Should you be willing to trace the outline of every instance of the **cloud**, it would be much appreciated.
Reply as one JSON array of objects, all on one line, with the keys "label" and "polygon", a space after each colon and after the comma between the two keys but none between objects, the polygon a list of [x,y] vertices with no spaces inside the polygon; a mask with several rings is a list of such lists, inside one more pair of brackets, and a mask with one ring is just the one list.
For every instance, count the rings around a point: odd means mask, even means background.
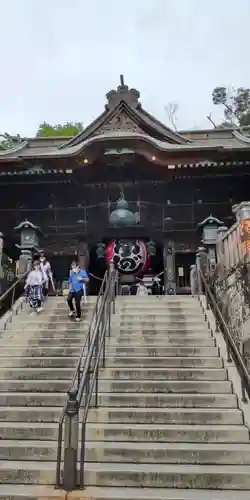
[{"label": "cloud", "polygon": [[[143,105],[162,120],[168,121],[164,107],[169,102],[179,103],[178,124],[179,128],[205,127],[209,125],[205,117],[212,110],[211,97],[212,88],[218,85],[250,86],[250,72],[248,61],[248,27],[250,15],[250,0],[225,0],[205,2],[194,0],[146,0],[126,3],[121,0],[92,1],[78,0],[57,0],[41,2],[37,0],[10,0],[1,5],[1,29],[0,33],[1,67],[0,93],[1,97],[0,131],[18,132],[24,135],[33,135],[40,122],[47,121],[54,123],[72,120],[79,120],[86,124],[102,112],[105,101],[105,93],[118,85],[120,73],[124,73],[127,85],[140,89]],[[215,119],[222,113],[214,107],[213,112]]]}]

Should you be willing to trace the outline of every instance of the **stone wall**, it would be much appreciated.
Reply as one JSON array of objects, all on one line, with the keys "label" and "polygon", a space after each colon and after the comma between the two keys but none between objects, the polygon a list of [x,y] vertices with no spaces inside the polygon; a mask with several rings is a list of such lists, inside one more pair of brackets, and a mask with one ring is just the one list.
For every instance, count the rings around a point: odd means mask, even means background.
[{"label": "stone wall", "polygon": [[224,317],[227,323],[231,328],[231,331],[235,340],[240,343],[243,338],[250,337],[250,264],[243,264],[245,265],[240,265],[228,275],[224,279],[215,281],[214,288],[215,295]]}]

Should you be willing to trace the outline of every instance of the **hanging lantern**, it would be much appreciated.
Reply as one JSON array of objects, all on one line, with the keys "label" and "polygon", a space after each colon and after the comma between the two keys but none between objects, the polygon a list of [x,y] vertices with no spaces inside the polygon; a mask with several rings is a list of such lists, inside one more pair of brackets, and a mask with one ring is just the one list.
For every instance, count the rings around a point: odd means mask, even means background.
[{"label": "hanging lantern", "polygon": [[98,259],[104,258],[105,246],[105,244],[101,242],[102,243],[98,243],[96,247],[96,254]]},{"label": "hanging lantern", "polygon": [[148,243],[148,248],[149,254],[152,258],[153,257],[156,255],[156,246],[155,244],[151,239]]},{"label": "hanging lantern", "polygon": [[109,223],[113,226],[118,228],[119,227],[133,226],[137,223],[135,214],[131,211],[129,209],[128,204],[124,198],[125,197],[121,197],[117,202],[115,210],[111,212],[109,219]]}]

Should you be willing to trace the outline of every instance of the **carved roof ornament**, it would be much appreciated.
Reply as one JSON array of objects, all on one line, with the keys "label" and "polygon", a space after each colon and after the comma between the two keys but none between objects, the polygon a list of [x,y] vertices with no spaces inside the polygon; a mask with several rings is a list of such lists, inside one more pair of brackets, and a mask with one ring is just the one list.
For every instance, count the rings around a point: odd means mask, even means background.
[{"label": "carved roof ornament", "polygon": [[109,121],[105,123],[99,128],[96,131],[93,135],[95,135],[93,136],[105,134],[109,132],[115,132],[124,131],[138,133],[143,133],[142,129],[123,111],[119,111],[121,112],[115,114]]},{"label": "carved roof ornament", "polygon": [[130,107],[135,109],[141,107],[139,100],[140,96],[140,92],[136,89],[130,88],[124,84],[124,76],[120,74],[120,84],[117,88],[117,90],[113,90],[109,91],[106,95],[108,103],[105,105],[106,110],[111,110],[115,108],[119,104],[123,101],[123,102],[127,103]]}]

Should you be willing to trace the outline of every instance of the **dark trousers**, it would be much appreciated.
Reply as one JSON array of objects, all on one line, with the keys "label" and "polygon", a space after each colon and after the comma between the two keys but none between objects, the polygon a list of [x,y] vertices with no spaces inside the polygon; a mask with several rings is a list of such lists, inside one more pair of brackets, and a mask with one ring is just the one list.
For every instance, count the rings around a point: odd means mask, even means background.
[{"label": "dark trousers", "polygon": [[67,300],[69,308],[71,312],[74,312],[73,300],[74,298],[75,302],[76,314],[78,318],[81,318],[81,300],[83,293],[84,292],[80,291],[78,292],[70,292]]}]

